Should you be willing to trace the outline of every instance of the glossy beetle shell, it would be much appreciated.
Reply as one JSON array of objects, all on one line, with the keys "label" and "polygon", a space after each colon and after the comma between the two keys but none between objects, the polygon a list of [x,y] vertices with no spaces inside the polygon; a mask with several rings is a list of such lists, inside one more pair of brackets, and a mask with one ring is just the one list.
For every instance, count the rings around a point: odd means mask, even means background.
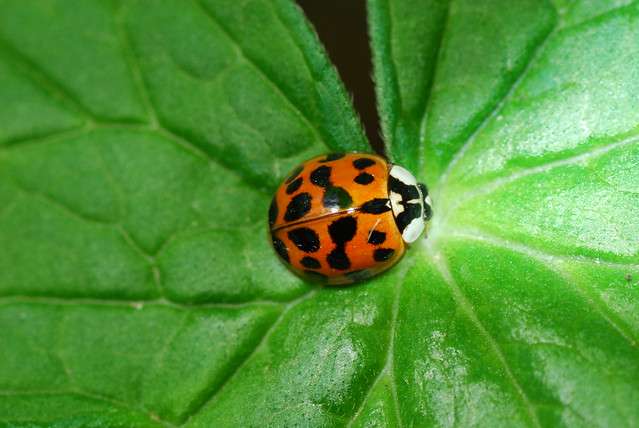
[{"label": "glossy beetle shell", "polygon": [[322,155],[309,160],[296,168],[277,190],[269,211],[269,222],[273,246],[281,258],[295,272],[307,278],[334,285],[351,283],[371,277],[391,267],[400,260],[405,250],[405,244],[395,218],[389,197],[389,175],[392,165],[380,156],[370,154],[350,153]]}]

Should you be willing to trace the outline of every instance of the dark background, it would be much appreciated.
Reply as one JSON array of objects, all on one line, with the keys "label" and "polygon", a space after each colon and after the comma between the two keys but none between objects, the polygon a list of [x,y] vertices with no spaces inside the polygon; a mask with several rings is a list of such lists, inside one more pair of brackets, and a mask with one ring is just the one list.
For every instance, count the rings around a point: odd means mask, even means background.
[{"label": "dark background", "polygon": [[372,76],[372,67],[366,16],[366,0],[298,0],[298,2],[313,25],[353,99],[355,108],[359,115],[365,128],[368,139],[375,150],[379,153],[383,153],[383,145],[380,133]]}]

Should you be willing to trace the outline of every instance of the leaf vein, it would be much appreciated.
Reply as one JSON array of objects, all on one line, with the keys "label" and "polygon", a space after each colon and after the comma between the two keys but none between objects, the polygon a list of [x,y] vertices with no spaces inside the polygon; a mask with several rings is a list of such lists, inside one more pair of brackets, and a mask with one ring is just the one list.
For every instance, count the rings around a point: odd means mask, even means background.
[{"label": "leaf vein", "polygon": [[639,270],[639,265],[633,264],[597,261],[592,259],[576,257],[568,257],[550,254],[527,246],[490,235],[482,231],[470,230],[456,231],[452,237],[483,242],[523,254],[533,259],[544,262],[544,266],[548,266],[568,284],[572,283],[576,284],[575,289],[587,305],[601,316],[604,321],[608,324],[628,342],[631,347],[636,348],[639,341],[632,332],[631,328],[610,309],[601,298],[585,290],[582,283],[573,278],[571,274],[562,267],[569,262],[583,262],[596,266],[602,266],[616,268],[631,268]]},{"label": "leaf vein", "polygon": [[[451,1],[447,2],[444,21],[438,36],[434,57],[435,59],[431,67],[431,75],[422,111],[420,123],[420,142],[424,141],[425,132],[429,109],[432,102],[433,91],[437,77],[437,69],[444,51],[444,47],[443,47],[445,35],[450,21],[451,9]],[[423,171],[425,151],[424,148],[424,144],[420,144],[419,163],[418,171]]]},{"label": "leaf vein", "polygon": [[115,12],[117,32],[121,48],[131,74],[139,96],[149,115],[150,123],[152,127],[157,127],[159,123],[157,111],[151,99],[149,91],[140,66],[138,56],[134,50],[127,30],[125,24],[122,9],[120,9]]},{"label": "leaf vein", "polygon": [[525,245],[520,243],[506,240],[489,234],[474,228],[463,228],[459,227],[454,230],[450,231],[449,238],[458,238],[485,242],[500,247],[524,254],[530,257],[551,263],[566,262],[587,263],[598,266],[606,266],[616,268],[626,268],[639,269],[639,264],[615,262],[609,261],[596,260],[582,256],[567,256],[545,252]]},{"label": "leaf vein", "polygon": [[558,31],[558,26],[556,23],[554,28],[549,31],[541,40],[530,55],[525,65],[521,69],[518,76],[511,82],[510,86],[503,94],[494,106],[484,117],[470,134],[463,146],[456,152],[444,171],[440,178],[438,188],[441,189],[447,184],[450,175],[456,164],[460,162],[469,150],[479,133],[489,122],[494,117],[501,111],[505,104],[511,97],[540,57],[548,43]]},{"label": "leaf vein", "polygon": [[[393,53],[392,38],[393,28],[392,24],[393,20],[393,10],[391,4],[393,0],[386,0],[388,16],[388,20],[387,27],[388,25],[389,45],[388,49],[389,51],[389,56],[388,61],[390,65],[390,71],[392,75],[391,79],[396,93],[399,112],[403,111],[403,105],[402,96],[399,85],[398,72],[397,64]],[[394,145],[396,136],[397,122],[395,118],[392,125],[391,133],[389,136]]]},{"label": "leaf vein", "polygon": [[106,403],[120,408],[124,410],[132,411],[144,414],[146,416],[151,420],[168,427],[177,427],[172,423],[162,419],[157,415],[142,407],[132,406],[125,402],[113,398],[76,388],[65,390],[34,390],[30,391],[10,390],[0,390],[0,396],[6,396],[10,397],[21,396],[75,396],[82,397]]},{"label": "leaf vein", "polygon": [[[632,2],[609,9],[604,12],[594,15],[582,21],[575,23],[571,25],[561,25],[560,28],[563,32],[563,30],[579,28],[588,26],[594,22],[602,21],[619,14],[623,11],[630,10],[634,10],[639,2],[633,0]],[[573,3],[570,8],[573,9],[577,3]]]},{"label": "leaf vein", "polygon": [[298,116],[309,128],[318,140],[326,147],[328,146],[321,135],[317,126],[308,116],[279,85],[254,58],[247,53],[239,41],[231,31],[219,20],[217,16],[213,13],[203,4],[201,0],[194,0],[195,3],[204,13],[226,36],[236,48],[240,57],[245,59],[246,61],[264,80],[267,83],[282,97]]},{"label": "leaf vein", "polygon": [[90,128],[86,126],[82,127],[69,128],[40,135],[32,135],[15,138],[15,139],[6,141],[0,146],[0,150],[7,152],[21,147],[25,145],[36,144],[45,144],[68,138],[80,136],[86,133]]},{"label": "leaf vein", "polygon": [[512,385],[523,404],[533,426],[541,428],[541,424],[536,410],[530,399],[515,376],[497,341],[485,327],[478,317],[475,311],[452,275],[446,262],[441,254],[437,254],[433,259],[435,265],[442,276],[445,282],[449,287],[454,298],[460,308],[485,339],[500,363],[505,373],[506,377]]},{"label": "leaf vein", "polygon": [[220,385],[209,393],[208,398],[204,398],[200,403],[191,403],[195,406],[189,410],[189,417],[182,425],[188,424],[191,419],[197,415],[208,405],[214,402],[224,389],[242,369],[260,350],[266,346],[269,338],[285,318],[286,314],[290,312],[295,307],[305,301],[309,300],[317,294],[317,289],[313,288],[296,299],[289,302],[284,308],[274,322],[270,326],[252,352],[247,355],[244,360],[226,374],[226,377]]},{"label": "leaf vein", "polygon": [[53,76],[5,40],[0,37],[0,49],[11,59],[15,66],[19,67],[31,80],[42,88],[51,96],[72,111],[80,115],[88,121],[95,121],[95,116],[68,90]]},{"label": "leaf vein", "polygon": [[393,365],[394,355],[394,344],[396,332],[396,327],[399,311],[399,307],[401,292],[401,287],[405,280],[410,268],[414,266],[415,260],[410,263],[406,259],[404,262],[403,271],[397,281],[397,285],[394,288],[394,296],[392,308],[391,321],[389,329],[389,335],[385,361],[384,365],[369,387],[355,412],[348,422],[347,427],[351,427],[362,411],[375,386],[379,383],[384,376],[389,375],[391,380],[391,393],[395,407],[395,411],[396,421],[399,427],[403,426],[402,422],[396,388]]},{"label": "leaf vein", "polygon": [[481,186],[460,194],[456,198],[456,203],[449,209],[452,211],[474,198],[490,194],[501,187],[525,177],[536,174],[544,173],[563,166],[579,164],[606,154],[618,148],[633,145],[639,142],[639,135],[632,135],[630,137],[601,146],[595,148],[589,151],[565,158],[555,160],[532,167],[521,169],[507,176],[497,178]]}]

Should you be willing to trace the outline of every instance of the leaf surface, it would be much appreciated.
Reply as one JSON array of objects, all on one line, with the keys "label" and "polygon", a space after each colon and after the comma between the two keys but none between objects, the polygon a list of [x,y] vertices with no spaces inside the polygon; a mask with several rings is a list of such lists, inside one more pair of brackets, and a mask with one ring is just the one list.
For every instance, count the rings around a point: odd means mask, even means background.
[{"label": "leaf surface", "polygon": [[[429,238],[419,250],[419,259],[403,281],[392,351],[395,392],[398,397],[399,421],[408,426],[633,426],[639,419],[634,401],[639,397],[637,324],[639,249],[637,174],[637,92],[639,9],[635,2],[522,2],[422,1],[418,9],[413,2],[398,0],[370,0],[370,12],[380,108],[389,112],[384,130],[390,156],[411,164],[431,186],[436,214]],[[420,51],[408,53],[420,38],[427,40]]]},{"label": "leaf surface", "polygon": [[367,150],[367,144],[344,89],[308,23],[291,1],[111,2],[28,2],[0,0],[0,300],[0,422],[12,426],[89,426],[632,426],[639,423],[639,316],[639,188],[637,130],[639,7],[631,1],[501,1],[369,0],[369,13],[377,89],[388,155],[426,180],[434,196],[435,216],[428,240],[414,246],[396,268],[365,285],[341,289],[319,289],[296,278],[277,261],[266,238],[266,214],[274,186],[301,160],[326,151]]}]

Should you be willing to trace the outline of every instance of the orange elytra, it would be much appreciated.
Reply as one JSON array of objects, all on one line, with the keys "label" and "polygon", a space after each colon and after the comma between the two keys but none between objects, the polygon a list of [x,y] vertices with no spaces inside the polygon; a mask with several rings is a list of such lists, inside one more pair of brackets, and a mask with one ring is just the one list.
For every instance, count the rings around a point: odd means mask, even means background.
[{"label": "orange elytra", "polygon": [[308,160],[295,169],[278,188],[269,209],[269,223],[273,246],[281,259],[295,272],[306,278],[333,285],[348,284],[367,279],[388,269],[400,260],[408,244],[418,239],[432,215],[431,203],[426,186],[417,182],[413,175],[401,166],[389,163],[379,155],[358,153],[333,153]]}]

